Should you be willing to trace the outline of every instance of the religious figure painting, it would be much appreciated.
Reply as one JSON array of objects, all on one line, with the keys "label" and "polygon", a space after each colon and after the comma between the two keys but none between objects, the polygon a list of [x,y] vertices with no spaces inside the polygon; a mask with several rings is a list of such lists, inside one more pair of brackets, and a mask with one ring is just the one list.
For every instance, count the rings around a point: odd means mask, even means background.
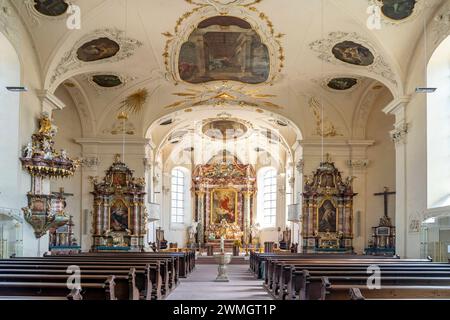
[{"label": "religious figure painting", "polygon": [[228,223],[235,223],[237,219],[237,191],[233,189],[216,189],[211,192],[211,224],[219,224],[224,220]]},{"label": "religious figure painting", "polygon": [[323,173],[320,177],[320,186],[324,188],[331,188],[335,187],[334,176],[330,173]]},{"label": "religious figure painting", "polygon": [[113,186],[114,185],[118,185],[122,186],[126,185],[126,174],[124,173],[120,173],[120,172],[118,173],[114,173],[112,179]]},{"label": "religious figure painting", "polygon": [[344,41],[335,45],[332,49],[332,53],[337,59],[350,64],[361,66],[368,66],[374,63],[374,56],[370,50],[362,45],[351,41]]},{"label": "religious figure painting", "polygon": [[233,80],[252,84],[263,83],[268,79],[270,70],[269,52],[267,46],[262,42],[259,36],[246,21],[233,17],[225,16],[210,18],[200,23],[197,28],[190,35],[188,41],[182,45],[179,56],[178,68],[181,79],[190,83],[204,83],[209,81],[224,80]]},{"label": "religious figure painting", "polygon": [[347,90],[351,88],[357,84],[357,79],[353,78],[333,78],[328,82],[327,86],[332,89],[342,91]]},{"label": "religious figure painting", "polygon": [[405,19],[411,15],[414,11],[415,3],[416,5],[416,0],[382,0],[382,4],[381,10],[384,15],[389,18],[395,20],[401,20]]},{"label": "religious figure painting", "polygon": [[64,14],[67,10],[69,5],[66,1],[62,0],[34,0],[34,8],[40,13],[47,16],[54,17]]},{"label": "religious figure painting", "polygon": [[126,205],[124,201],[119,199],[115,201],[111,207],[110,216],[110,230],[117,231],[125,231],[129,228],[128,224],[129,216],[129,209],[127,205]]},{"label": "religious figure painting", "polygon": [[86,62],[90,62],[105,59],[112,57],[116,55],[120,49],[120,45],[116,42],[106,37],[102,37],[88,42],[82,45],[77,51],[77,56],[79,60]]},{"label": "religious figure painting", "polygon": [[337,214],[335,206],[331,200],[324,200],[318,210],[318,232],[328,232],[332,233],[337,232]]}]

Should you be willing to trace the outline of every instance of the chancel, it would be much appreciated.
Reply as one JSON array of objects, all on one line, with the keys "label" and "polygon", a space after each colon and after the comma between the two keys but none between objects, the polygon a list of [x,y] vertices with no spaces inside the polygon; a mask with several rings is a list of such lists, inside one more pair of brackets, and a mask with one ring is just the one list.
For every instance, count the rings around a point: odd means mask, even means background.
[{"label": "chancel", "polygon": [[[421,299],[450,298],[449,230],[450,204],[450,125],[450,0],[315,0],[171,0],[132,1],[0,0],[0,128],[2,160],[0,168],[0,300],[19,299],[64,300],[279,300]],[[366,286],[369,269],[377,264],[383,277],[381,289],[371,290]],[[79,270],[82,287],[66,287],[75,265]],[[204,315],[206,311],[179,304],[178,314]]]}]

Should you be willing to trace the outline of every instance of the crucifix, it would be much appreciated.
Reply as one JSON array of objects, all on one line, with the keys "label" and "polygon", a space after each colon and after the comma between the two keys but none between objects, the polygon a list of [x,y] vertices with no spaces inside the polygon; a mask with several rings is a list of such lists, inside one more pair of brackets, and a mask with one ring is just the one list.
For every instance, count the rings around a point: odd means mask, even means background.
[{"label": "crucifix", "polygon": [[391,195],[396,194],[396,192],[390,192],[388,188],[389,187],[384,187],[384,192],[378,193],[373,194],[376,196],[384,196],[384,217],[388,218],[388,196]]}]

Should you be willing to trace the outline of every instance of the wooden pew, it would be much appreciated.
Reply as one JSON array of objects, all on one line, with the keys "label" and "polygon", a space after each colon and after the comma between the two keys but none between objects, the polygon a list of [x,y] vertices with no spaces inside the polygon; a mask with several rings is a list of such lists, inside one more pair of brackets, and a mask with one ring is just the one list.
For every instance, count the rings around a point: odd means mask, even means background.
[{"label": "wooden pew", "polygon": [[[82,275],[112,275],[123,276],[128,274],[132,267],[135,271],[135,287],[139,290],[141,299],[150,300],[151,298],[159,300],[163,297],[161,276],[159,264],[148,264],[144,266],[122,265],[108,264],[110,265],[99,265],[85,264],[84,262],[80,262],[76,265],[80,268]],[[64,264],[42,264],[38,262],[25,264],[4,263],[4,261],[0,259],[0,277],[4,274],[37,274],[62,275],[69,276],[66,272],[67,268],[74,263]]]},{"label": "wooden pew", "polygon": [[94,282],[83,285],[82,290],[69,290],[66,283],[56,282],[34,282],[30,281],[22,282],[0,282],[0,296],[5,299],[9,297],[23,297],[27,298],[32,297],[50,297],[65,298],[71,300],[117,300],[115,293],[115,285],[114,276],[109,276],[105,282]]}]

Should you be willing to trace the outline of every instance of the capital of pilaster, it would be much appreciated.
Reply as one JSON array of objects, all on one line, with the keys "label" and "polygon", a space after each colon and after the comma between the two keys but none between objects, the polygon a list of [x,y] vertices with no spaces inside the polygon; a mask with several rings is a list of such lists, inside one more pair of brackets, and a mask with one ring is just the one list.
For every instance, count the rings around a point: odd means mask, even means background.
[{"label": "capital of pilaster", "polygon": [[45,112],[49,114],[52,114],[53,110],[60,110],[64,109],[66,105],[58,98],[52,93],[47,90],[39,90],[36,92],[41,102],[42,113],[43,112]]}]

